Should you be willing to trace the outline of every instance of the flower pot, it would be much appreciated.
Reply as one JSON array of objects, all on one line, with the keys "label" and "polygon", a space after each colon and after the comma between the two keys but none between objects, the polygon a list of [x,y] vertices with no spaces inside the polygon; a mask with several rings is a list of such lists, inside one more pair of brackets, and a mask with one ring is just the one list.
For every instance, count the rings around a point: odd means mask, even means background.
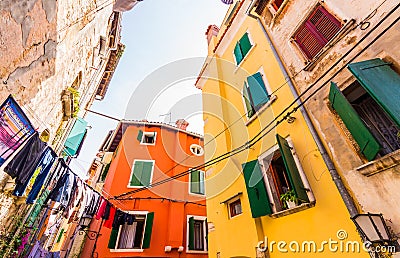
[{"label": "flower pot", "polygon": [[297,206],[295,202],[291,201],[286,201],[286,202],[288,209],[289,209],[293,208]]}]

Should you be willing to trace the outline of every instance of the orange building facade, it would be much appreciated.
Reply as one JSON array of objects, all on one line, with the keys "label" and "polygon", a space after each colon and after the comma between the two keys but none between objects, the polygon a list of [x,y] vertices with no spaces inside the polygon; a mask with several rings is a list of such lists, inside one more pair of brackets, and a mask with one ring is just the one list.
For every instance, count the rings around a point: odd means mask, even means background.
[{"label": "orange building facade", "polygon": [[124,121],[120,122],[108,142],[105,151],[113,153],[112,158],[103,187],[103,193],[116,198],[113,202],[117,208],[129,214],[133,214],[134,220],[112,229],[102,226],[102,222],[93,220],[91,229],[100,233],[96,243],[87,240],[82,253],[82,257],[136,257],[207,257],[207,235],[208,229],[206,215],[204,179],[204,170],[195,168],[204,162],[203,153],[203,138],[199,135],[186,131],[187,122],[178,119],[176,126],[159,123],[131,121]]}]

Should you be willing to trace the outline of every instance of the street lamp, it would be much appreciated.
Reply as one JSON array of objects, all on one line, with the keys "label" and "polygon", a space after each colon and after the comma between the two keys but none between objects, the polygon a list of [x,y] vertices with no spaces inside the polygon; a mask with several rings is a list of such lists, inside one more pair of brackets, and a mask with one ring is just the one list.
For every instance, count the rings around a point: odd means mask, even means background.
[{"label": "street lamp", "polygon": [[389,244],[392,240],[387,226],[383,218],[382,214],[374,214],[369,213],[365,214],[358,214],[351,218],[352,219],[363,238],[372,243]]}]

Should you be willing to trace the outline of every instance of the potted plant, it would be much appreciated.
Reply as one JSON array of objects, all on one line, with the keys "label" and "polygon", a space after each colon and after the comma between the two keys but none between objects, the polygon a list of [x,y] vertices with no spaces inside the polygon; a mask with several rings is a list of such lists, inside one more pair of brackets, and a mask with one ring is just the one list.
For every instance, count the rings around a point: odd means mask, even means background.
[{"label": "potted plant", "polygon": [[287,190],[285,193],[280,195],[280,199],[282,203],[282,205],[284,209],[293,208],[297,206],[298,200],[298,199],[294,191],[295,190]]}]

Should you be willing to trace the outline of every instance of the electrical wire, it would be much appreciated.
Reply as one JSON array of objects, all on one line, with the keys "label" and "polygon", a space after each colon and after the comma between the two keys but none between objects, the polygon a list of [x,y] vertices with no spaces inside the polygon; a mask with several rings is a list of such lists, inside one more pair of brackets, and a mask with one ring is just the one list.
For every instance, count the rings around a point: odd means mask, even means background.
[{"label": "electrical wire", "polygon": [[[352,58],[342,67],[336,71],[332,76],[316,89],[303,101],[300,99],[311,89],[347,56],[377,28],[395,11],[399,8],[400,4],[399,4],[389,12],[351,48],[328,69],[314,82],[293,101],[259,132],[249,141],[233,150],[212,159],[211,160],[193,168],[182,172],[169,178],[159,181],[148,186],[122,194],[114,196],[114,198],[119,199],[124,196],[129,195],[146,190],[153,187],[163,184],[191,173],[194,170],[210,166],[237,154],[253,146],[280,124],[287,119],[290,115],[294,113],[319,91],[340,72],[344,69],[346,65],[353,61],[378,39],[399,21],[400,17],[398,17],[387,27],[380,33],[365,47]],[[289,110],[296,102],[300,102],[300,104]],[[269,126],[273,125],[276,120],[275,125],[267,131]],[[284,116],[279,120],[276,119],[281,116]]]}]

